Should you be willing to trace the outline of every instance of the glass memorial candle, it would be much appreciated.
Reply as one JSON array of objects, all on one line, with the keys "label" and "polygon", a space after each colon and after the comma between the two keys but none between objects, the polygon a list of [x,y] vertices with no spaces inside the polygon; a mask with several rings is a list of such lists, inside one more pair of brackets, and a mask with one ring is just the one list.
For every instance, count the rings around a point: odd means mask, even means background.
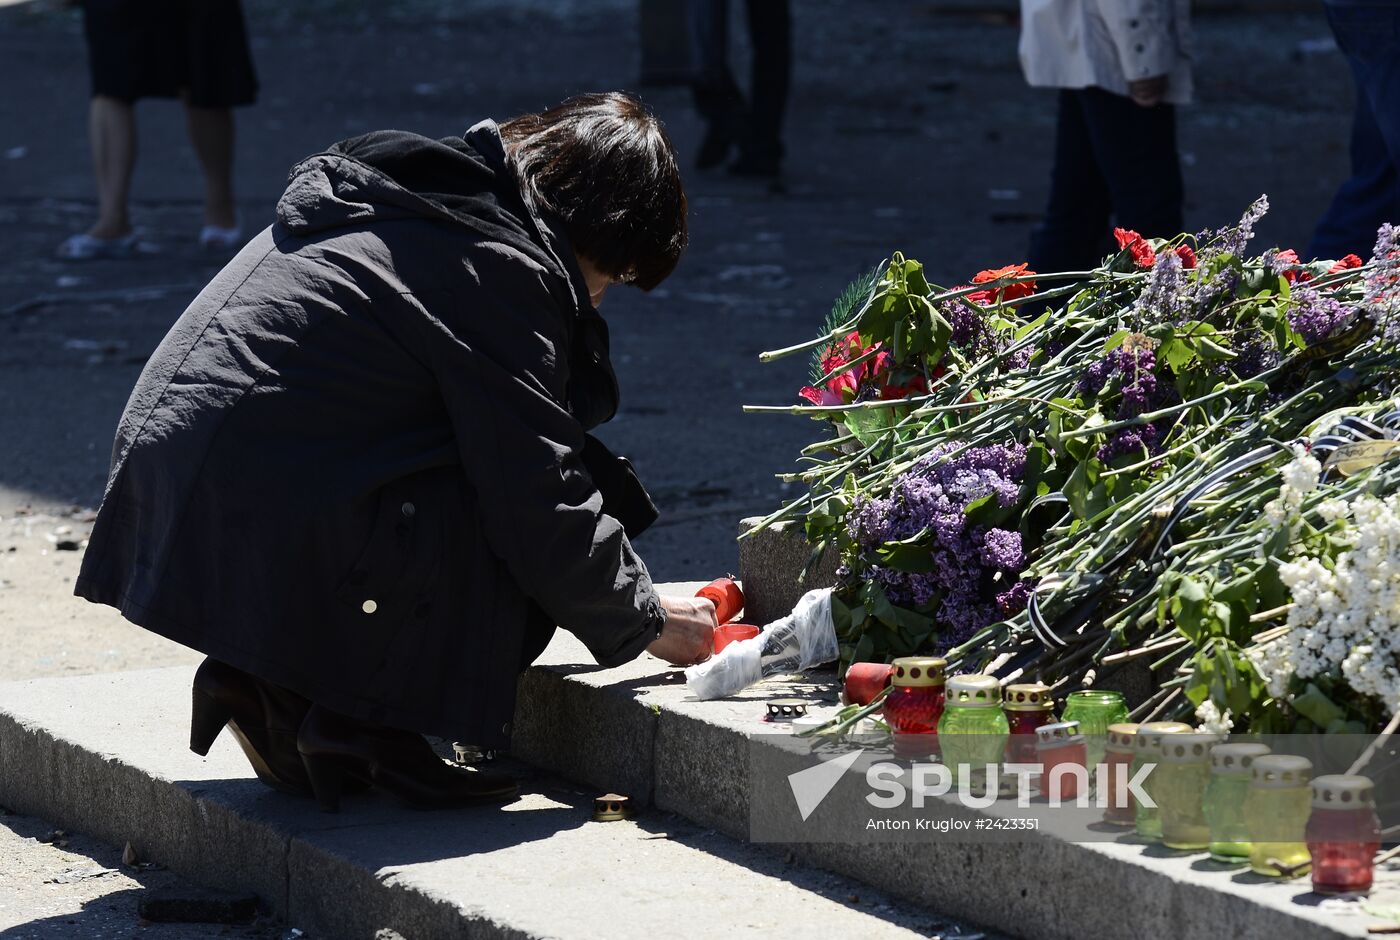
[{"label": "glass memorial candle", "polygon": [[1306,842],[1306,828],[1311,809],[1311,793],[1308,785],[1312,769],[1311,762],[1302,756],[1271,754],[1255,758],[1251,770],[1251,783],[1245,799],[1245,823],[1251,845],[1250,866],[1255,873],[1274,876],[1285,875],[1274,863],[1293,868],[1307,862],[1310,856]]},{"label": "glass memorial candle", "polygon": [[928,757],[938,750],[937,730],[945,707],[945,660],[937,657],[906,657],[894,660],[890,691],[884,700],[883,715],[893,732],[895,753],[905,757]]},{"label": "glass memorial candle", "polygon": [[1036,730],[1040,727],[1055,721],[1050,687],[1039,683],[1009,684],[1003,691],[1003,708],[1009,725],[1009,735],[1006,750],[1006,760],[1015,763],[1035,763],[1037,752]]},{"label": "glass memorial candle", "polygon": [[1244,803],[1250,785],[1253,760],[1270,753],[1269,747],[1260,743],[1241,743],[1216,744],[1211,750],[1211,777],[1204,799],[1204,810],[1210,830],[1209,852],[1212,859],[1223,863],[1244,864],[1249,861],[1250,845],[1244,817]]},{"label": "glass memorial candle", "polygon": [[[1079,732],[1079,724],[1073,720],[1042,725],[1036,731],[1038,759],[1041,765],[1040,794],[1053,802],[1065,802],[1074,800],[1078,794],[1080,783],[1079,776],[1070,767],[1086,768],[1087,752],[1085,740]],[[1056,767],[1067,767],[1066,771],[1056,772]],[[1088,783],[1087,772],[1083,783]]]},{"label": "glass memorial candle", "polygon": [[[1134,739],[1135,751],[1129,774],[1131,779],[1137,777],[1142,767],[1148,764],[1161,764],[1158,756],[1161,737],[1166,734],[1191,732],[1191,726],[1181,722],[1149,722],[1139,725]],[[1145,839],[1161,840],[1161,828],[1158,808],[1137,803],[1134,812],[1134,822],[1137,835]],[[1161,803],[1153,789],[1156,771],[1152,771],[1140,785],[1144,792],[1156,803]]]},{"label": "glass memorial candle", "polygon": [[1210,780],[1210,748],[1219,741],[1218,736],[1194,732],[1162,735],[1159,739],[1160,764],[1155,773],[1158,779],[1152,793],[1158,804],[1163,844],[1169,848],[1186,851],[1206,850],[1210,841],[1210,830],[1203,811],[1203,799]]},{"label": "glass memorial candle", "polygon": [[1380,849],[1381,831],[1374,804],[1374,785],[1368,777],[1353,775],[1326,775],[1315,778],[1311,785],[1311,813],[1305,831],[1307,847],[1311,856],[1313,890],[1321,894],[1368,893],[1372,885],[1374,856]]},{"label": "glass memorial candle", "polygon": [[985,768],[990,765],[998,765],[1004,755],[1009,726],[1001,707],[1001,688],[995,677],[979,674],[965,674],[952,677],[947,683],[944,709],[938,725],[938,731],[944,762],[958,780],[960,765],[967,765],[970,780],[985,782]]},{"label": "glass memorial candle", "polygon": [[1082,734],[1086,739],[1090,768],[1094,767],[1104,759],[1107,729],[1111,724],[1128,722],[1129,712],[1122,694],[1114,691],[1080,690],[1069,694],[1061,717],[1062,721],[1079,721]]},{"label": "glass memorial candle", "polygon": [[1135,723],[1117,723],[1109,726],[1105,748],[1106,779],[1107,793],[1101,795],[1105,802],[1103,822],[1116,826],[1133,826],[1135,821],[1135,804],[1131,794],[1126,787],[1133,758],[1136,734],[1139,726]]}]

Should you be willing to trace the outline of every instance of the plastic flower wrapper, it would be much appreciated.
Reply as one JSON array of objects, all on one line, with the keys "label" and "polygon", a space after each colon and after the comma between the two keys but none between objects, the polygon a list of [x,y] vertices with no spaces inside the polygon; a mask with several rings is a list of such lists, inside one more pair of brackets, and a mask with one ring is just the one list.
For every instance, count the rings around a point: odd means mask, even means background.
[{"label": "plastic flower wrapper", "polygon": [[758,637],[731,643],[711,659],[685,670],[688,689],[699,699],[706,700],[729,696],[772,676],[797,673],[836,660],[839,651],[833,619],[830,589],[809,591],[797,602],[792,613],[765,626]]}]

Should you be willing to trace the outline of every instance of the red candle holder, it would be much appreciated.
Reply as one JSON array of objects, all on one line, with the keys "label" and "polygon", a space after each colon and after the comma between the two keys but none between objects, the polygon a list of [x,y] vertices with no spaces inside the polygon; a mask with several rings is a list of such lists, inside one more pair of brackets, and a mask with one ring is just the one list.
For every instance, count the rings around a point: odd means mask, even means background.
[{"label": "red candle holder", "polygon": [[851,663],[847,670],[844,681],[845,704],[850,705],[868,705],[890,684],[894,673],[894,667],[891,663]]},{"label": "red candle holder", "polygon": [[1053,705],[1050,687],[1039,683],[1009,684],[1003,691],[1003,708],[1008,722],[1009,730],[1005,754],[1008,761],[1014,763],[1035,763],[1037,759],[1035,731],[1040,727],[1054,722]]},{"label": "red candle holder", "polygon": [[1107,793],[1101,794],[1105,800],[1103,821],[1110,825],[1131,827],[1135,825],[1136,811],[1135,800],[1125,784],[1130,778],[1138,723],[1118,723],[1108,726],[1104,761],[1107,768]]},{"label": "red candle holder", "polygon": [[728,577],[715,580],[700,589],[695,596],[711,600],[715,604],[717,624],[723,625],[731,621],[740,614],[745,604],[745,599],[738,585]]},{"label": "red candle holder", "polygon": [[944,703],[944,674],[946,660],[935,657],[908,657],[895,660],[893,664],[892,688],[884,700],[883,716],[896,734],[936,734]]},{"label": "red candle holder", "polygon": [[1073,772],[1054,774],[1055,768],[1063,766],[1085,768],[1087,764],[1087,747],[1084,737],[1079,734],[1080,723],[1074,721],[1045,724],[1036,730],[1038,758],[1042,766],[1040,782],[1041,795],[1053,801],[1060,802],[1074,800],[1078,793],[1078,775]]},{"label": "red candle holder", "polygon": [[731,643],[752,638],[758,636],[761,631],[757,626],[738,623],[726,623],[715,628],[714,633],[713,650],[716,655]]},{"label": "red candle holder", "polygon": [[1372,887],[1374,857],[1380,846],[1381,832],[1374,805],[1374,785],[1369,778],[1353,775],[1324,775],[1312,780],[1312,811],[1307,824],[1305,837],[1312,860],[1313,891],[1324,894],[1365,893]]}]

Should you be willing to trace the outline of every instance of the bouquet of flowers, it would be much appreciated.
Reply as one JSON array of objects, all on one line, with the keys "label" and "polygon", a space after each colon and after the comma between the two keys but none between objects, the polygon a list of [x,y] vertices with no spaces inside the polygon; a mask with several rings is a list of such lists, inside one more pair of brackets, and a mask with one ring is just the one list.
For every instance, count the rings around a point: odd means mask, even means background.
[{"label": "bouquet of flowers", "polygon": [[1249,560],[1236,556],[1243,531],[1270,518],[1263,508],[1278,499],[1295,458],[1289,442],[1306,438],[1331,411],[1387,399],[1400,361],[1400,318],[1393,316],[1400,257],[1396,230],[1382,228],[1372,264],[1354,257],[1304,264],[1289,250],[1247,256],[1244,249],[1268,203],[1261,197],[1233,227],[1155,241],[1119,230],[1119,251],[1091,272],[1035,273],[1020,264],[981,272],[965,285],[942,290],[926,282],[921,265],[899,255],[847,291],[818,338],[763,357],[813,351],[815,373],[798,406],[749,408],[807,415],[829,423],[830,434],[801,453],[803,468],[785,478],[806,484],[806,492],[764,521],[801,516],[813,545],[842,554],[833,607],[843,664],[921,652],[943,652],[955,668],[1084,685],[1149,654],[1171,677],[1140,713],[1166,716],[1197,708],[1280,714],[1249,654],[1260,611],[1288,603],[1277,562],[1292,543],[1279,537],[1251,543]]}]

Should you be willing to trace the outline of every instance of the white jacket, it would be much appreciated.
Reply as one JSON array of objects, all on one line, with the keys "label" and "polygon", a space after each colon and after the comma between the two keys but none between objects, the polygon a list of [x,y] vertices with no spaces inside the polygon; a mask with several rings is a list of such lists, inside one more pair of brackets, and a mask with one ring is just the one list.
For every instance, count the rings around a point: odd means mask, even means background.
[{"label": "white jacket", "polygon": [[1021,0],[1022,26],[1018,53],[1027,82],[1032,86],[1077,89],[1093,86],[1127,96],[1128,82],[1165,74],[1170,77],[1165,100],[1176,105],[1190,102],[1192,91],[1190,60],[1190,0]]}]

